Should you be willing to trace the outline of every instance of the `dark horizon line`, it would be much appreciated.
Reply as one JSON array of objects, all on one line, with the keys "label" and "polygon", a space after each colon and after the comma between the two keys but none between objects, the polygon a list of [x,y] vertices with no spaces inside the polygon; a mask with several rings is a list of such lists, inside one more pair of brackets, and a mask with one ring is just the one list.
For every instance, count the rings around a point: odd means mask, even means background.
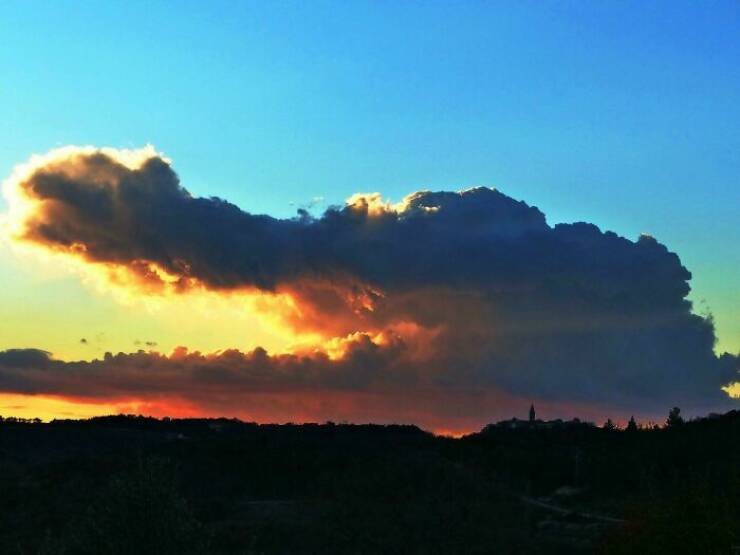
[{"label": "dark horizon line", "polygon": [[[416,424],[396,422],[391,423],[342,421],[337,422],[330,420],[322,422],[311,421],[295,422],[291,421],[281,422],[262,422],[243,420],[237,417],[220,416],[186,417],[157,416],[128,413],[104,414],[82,418],[56,418],[46,421],[38,417],[27,417],[5,416],[0,412],[0,423],[11,423],[43,425],[79,423],[93,423],[115,419],[163,424],[176,423],[221,423],[260,427],[365,427],[413,429],[439,437],[462,437],[478,434],[492,428],[514,430],[538,429],[542,430],[572,426],[582,426],[601,430],[618,431],[625,431],[627,426],[621,427],[609,418],[601,425],[577,417],[567,420],[559,419],[531,421],[514,417],[486,424],[480,430],[465,433],[455,436],[425,429]],[[721,419],[740,415],[740,409],[732,409],[723,413],[711,412],[703,416],[692,417],[681,422],[688,424]],[[640,431],[662,430],[669,427],[665,421],[661,424],[650,421],[635,421]],[[502,426],[512,421],[522,425],[518,428]],[[553,424],[548,427],[539,424]],[[613,427],[609,428],[609,422]]]}]

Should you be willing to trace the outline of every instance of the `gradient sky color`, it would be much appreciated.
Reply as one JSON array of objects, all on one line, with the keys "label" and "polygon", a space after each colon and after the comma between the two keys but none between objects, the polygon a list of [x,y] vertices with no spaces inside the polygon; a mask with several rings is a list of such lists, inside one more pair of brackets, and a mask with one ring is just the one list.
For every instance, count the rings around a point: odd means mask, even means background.
[{"label": "gradient sky color", "polygon": [[[32,154],[66,144],[140,147],[150,142],[172,159],[184,185],[197,196],[221,196],[249,211],[286,217],[305,205],[317,212],[359,191],[378,191],[395,201],[416,189],[459,189],[486,184],[544,210],[551,223],[585,220],[633,239],[645,231],[678,253],[691,273],[696,311],[714,313],[721,350],[740,352],[740,33],[740,6],[735,2],[620,2],[584,3],[500,2],[367,2],[56,2],[32,7],[20,1],[0,4],[0,130],[0,172],[5,176]],[[165,351],[181,343],[204,350],[285,343],[276,331],[233,313],[207,325],[176,311],[127,306],[84,285],[63,270],[14,256],[4,246],[0,252],[0,348],[40,347],[65,358],[90,358],[106,351],[130,351],[149,340]]]}]

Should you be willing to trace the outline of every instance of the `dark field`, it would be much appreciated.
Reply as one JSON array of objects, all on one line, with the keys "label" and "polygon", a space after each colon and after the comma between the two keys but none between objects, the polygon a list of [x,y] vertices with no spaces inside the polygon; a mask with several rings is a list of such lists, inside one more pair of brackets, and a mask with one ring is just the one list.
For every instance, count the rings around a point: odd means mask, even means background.
[{"label": "dark field", "polygon": [[459,439],[437,437],[410,426],[298,425],[258,425],[227,420],[163,420],[121,416],[44,424],[6,419],[0,426],[0,553],[5,554],[215,554],[546,553],[737,553],[740,540],[740,413],[647,430],[622,431],[572,424],[554,428],[491,429]]}]

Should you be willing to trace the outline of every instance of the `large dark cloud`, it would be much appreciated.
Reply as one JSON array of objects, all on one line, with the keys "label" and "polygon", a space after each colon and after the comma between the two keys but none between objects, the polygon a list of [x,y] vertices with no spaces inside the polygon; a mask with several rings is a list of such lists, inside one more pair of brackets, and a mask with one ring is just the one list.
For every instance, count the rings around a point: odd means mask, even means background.
[{"label": "large dark cloud", "polygon": [[[414,365],[397,353],[371,363],[373,376],[383,376],[391,366],[397,375],[423,375],[422,359],[432,371],[424,380],[433,387],[493,390],[546,399],[637,408],[677,403],[702,407],[725,404],[728,397],[719,388],[737,379],[737,357],[715,357],[713,322],[693,314],[687,297],[691,275],[676,255],[649,235],[631,241],[587,223],[549,225],[541,211],[486,187],[459,192],[417,192],[397,206],[385,205],[374,195],[356,196],[346,206],[331,208],[317,219],[302,211],[292,220],[250,214],[218,198],[194,198],[183,188],[168,162],[154,155],[135,169],[117,160],[113,153],[84,151],[53,158],[17,179],[15,186],[34,208],[23,213],[16,239],[81,258],[88,263],[126,271],[143,290],[168,287],[182,293],[195,286],[217,291],[251,290],[289,294],[299,309],[284,318],[297,328],[323,331],[326,336],[390,330],[417,345]],[[317,372],[359,384],[368,371],[318,358],[312,360]],[[182,373],[166,371],[162,387],[176,389]],[[298,374],[277,372],[289,382],[301,383]],[[91,383],[106,383],[101,371],[90,378]],[[17,383],[24,372],[16,371],[6,383]]]}]

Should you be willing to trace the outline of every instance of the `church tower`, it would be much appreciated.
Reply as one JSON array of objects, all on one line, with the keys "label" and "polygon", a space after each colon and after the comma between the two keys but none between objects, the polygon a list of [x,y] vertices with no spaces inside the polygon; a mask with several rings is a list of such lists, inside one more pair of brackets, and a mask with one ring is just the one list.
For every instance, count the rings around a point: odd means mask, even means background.
[{"label": "church tower", "polygon": [[529,411],[529,421],[530,423],[534,423],[536,418],[536,414],[535,409],[533,404],[532,404]]}]

